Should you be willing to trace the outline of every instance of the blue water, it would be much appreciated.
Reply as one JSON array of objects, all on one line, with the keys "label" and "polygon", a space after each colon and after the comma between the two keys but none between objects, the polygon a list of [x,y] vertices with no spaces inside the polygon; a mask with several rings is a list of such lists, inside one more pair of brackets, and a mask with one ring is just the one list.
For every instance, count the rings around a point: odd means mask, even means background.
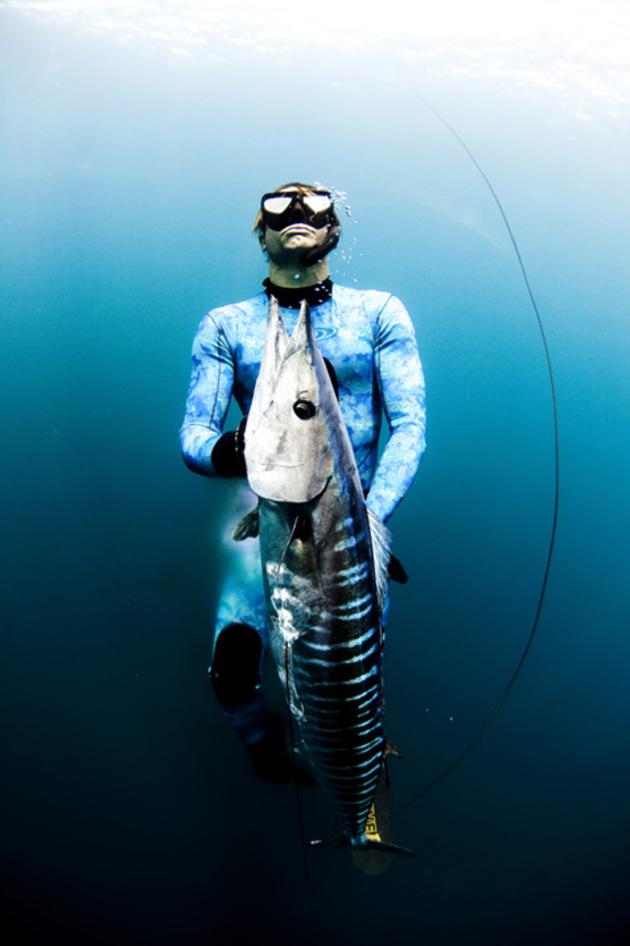
[{"label": "blue water", "polygon": [[[173,57],[151,42],[131,44],[0,9],[3,132],[0,153],[2,328],[3,678],[2,916],[10,942],[117,944],[277,943],[438,944],[622,944],[630,926],[627,895],[630,764],[628,757],[628,502],[629,123],[601,109],[590,123],[541,91],[404,67],[390,49],[375,61],[367,54],[267,57],[248,46],[217,56]],[[414,487],[391,522],[397,553],[412,579],[394,590],[386,653],[387,730],[405,758],[390,765],[396,838],[420,854],[377,879],[358,875],[344,852],[302,850],[300,812],[306,839],[328,833],[330,810],[316,791],[272,786],[253,780],[236,738],[217,710],[206,680],[213,609],[221,573],[219,515],[231,486],[190,475],[177,449],[194,328],[206,309],[253,295],[267,273],[251,229],[260,193],[296,178],[346,189],[352,208],[331,272],[337,282],[392,291],[405,302],[414,320],[428,385],[428,450]],[[549,380],[540,333],[511,242],[486,184],[455,139],[424,105],[419,91],[457,128],[487,173],[509,216],[547,332],[558,390],[561,490],[557,542],[535,645],[503,709],[475,751],[416,804],[396,813],[464,749],[495,706],[528,640],[541,590],[554,502],[554,442]],[[270,673],[271,701],[281,699]]]}]

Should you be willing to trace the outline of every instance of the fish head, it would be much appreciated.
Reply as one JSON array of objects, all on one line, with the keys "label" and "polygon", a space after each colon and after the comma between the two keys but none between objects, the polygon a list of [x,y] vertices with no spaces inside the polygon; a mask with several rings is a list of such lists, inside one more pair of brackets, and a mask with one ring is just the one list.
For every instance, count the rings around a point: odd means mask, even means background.
[{"label": "fish head", "polygon": [[338,412],[335,394],[312,328],[308,305],[304,301],[291,339],[286,336],[275,299],[271,299],[265,348],[245,432],[245,458],[249,486],[259,497],[277,502],[306,503],[323,492],[333,472],[333,450],[329,433],[331,412]]}]

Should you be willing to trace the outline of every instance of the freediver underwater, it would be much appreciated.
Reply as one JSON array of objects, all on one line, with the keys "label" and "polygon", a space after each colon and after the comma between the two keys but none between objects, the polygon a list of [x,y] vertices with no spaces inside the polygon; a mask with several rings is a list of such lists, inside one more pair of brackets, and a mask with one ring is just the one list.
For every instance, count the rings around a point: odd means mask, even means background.
[{"label": "freediver underwater", "polygon": [[[404,570],[391,554],[387,522],[411,486],[425,450],[425,382],[412,322],[401,301],[387,292],[353,289],[331,283],[327,255],[337,246],[341,230],[332,192],[319,186],[292,182],[263,195],[253,229],[270,264],[264,290],[246,301],[213,310],[202,320],[193,344],[192,373],[180,439],[184,462],[194,473],[237,479],[237,490],[259,506],[234,531],[238,549],[222,590],[215,622],[210,678],[219,706],[242,741],[256,775],[276,782],[303,776],[293,751],[287,752],[285,726],[267,713],[261,689],[262,667],[271,648],[307,755],[344,825],[344,837],[330,843],[395,850],[391,840],[372,827],[371,840],[365,832],[378,794],[385,823],[386,770],[381,657],[388,606],[388,578],[406,581]],[[244,417],[236,430],[223,431],[231,398],[235,397]],[[390,436],[379,458],[378,441],[384,416]]]},{"label": "freediver underwater", "polygon": [[[269,646],[268,635],[254,630],[264,626],[266,601],[261,589],[260,560],[252,545],[240,542],[242,549],[225,583],[216,620],[211,678],[219,704],[247,749],[254,772],[264,779],[309,783],[310,778],[293,746],[287,753],[285,725],[266,712],[260,689],[261,673]],[[305,303],[316,313],[331,301],[337,312],[344,290],[330,282],[326,257],[340,240],[340,224],[328,191],[315,185],[289,184],[263,196],[254,229],[269,260],[269,277],[265,281],[265,292],[238,306],[257,322],[259,354],[263,347],[262,328],[271,300],[278,299],[287,327],[295,328],[295,311]],[[184,459],[190,469],[211,476],[243,477],[246,473],[244,457],[247,414],[258,369],[255,353],[243,360],[238,377],[223,371],[225,387],[221,390],[219,365],[236,366],[222,320],[228,319],[235,340],[242,337],[233,333],[240,315],[226,308],[215,310],[200,325],[193,350],[193,369],[185,420],[180,433]],[[418,93],[423,102],[457,142],[482,179],[497,208],[515,254],[544,348],[551,396],[554,448],[554,503],[546,560],[534,616],[526,642],[509,678],[475,733],[456,756],[395,809],[405,812],[445,778],[475,749],[502,709],[528,657],[537,632],[546,593],[557,528],[559,498],[559,427],[553,368],[542,319],[510,222],[492,183],[460,134]],[[385,505],[385,522],[408,488],[424,452],[425,408],[424,379],[418,358],[420,381],[416,391],[421,412],[416,420],[419,437],[413,471],[393,480],[400,497]],[[356,429],[349,420],[350,439],[364,462],[359,464],[364,492],[373,484],[376,442],[356,444]],[[328,340],[335,337],[335,326],[316,326],[315,333],[321,348],[348,369],[349,359],[343,345],[338,353]],[[203,399],[202,362],[209,355],[202,339],[209,330],[217,377]],[[224,434],[222,427],[232,391],[244,415],[238,429]],[[397,444],[402,444],[399,421],[380,463],[387,457],[393,472]],[[381,824],[390,823],[386,789],[386,768],[379,789]],[[351,415],[346,398],[353,387],[342,374],[340,409],[344,420]],[[406,582],[406,573],[394,555],[390,555],[389,578]],[[337,397],[341,387],[333,359],[323,358]],[[284,230],[297,251],[291,256],[283,254],[282,234]],[[295,518],[291,538],[300,539],[305,519]],[[311,231],[319,226],[319,232],[313,247]],[[379,409],[377,399],[372,397],[369,410]],[[383,467],[379,464],[376,477],[383,481]],[[384,602],[383,624],[387,617],[387,597]],[[310,200],[300,200],[301,190]],[[375,508],[382,514],[383,501]],[[207,424],[212,414],[214,427]]]},{"label": "freediver underwater", "polygon": [[[304,933],[309,942],[424,944],[604,941],[629,920],[624,892],[626,659],[623,521],[627,359],[625,133],[621,58],[605,70],[597,37],[612,21],[594,13],[583,43],[569,50],[579,12],[567,7],[556,49],[519,38],[432,49],[432,36],[382,38],[381,55],[353,50],[358,34],[310,11],[310,27],[282,52],[265,8],[250,43],[232,46],[207,22],[207,42],[171,53],[169,39],[125,39],[130,13],[92,35],[75,12],[55,25],[50,14],[14,4],[1,10],[9,50],[2,72],[16,105],[7,116],[4,284],[7,403],[8,562],[5,643],[10,756],[5,782],[6,917],[43,938],[122,940],[193,943],[208,937],[241,945],[263,928],[280,944]],[[237,580],[252,538],[225,549],[232,529],[255,505],[243,479],[191,475],[178,450],[195,328],[206,311],[254,296],[268,271],[257,240],[249,235],[262,193],[293,179],[347,188],[352,214],[336,201],[343,236],[328,257],[333,283],[394,292],[413,318],[427,385],[428,449],[411,490],[390,521],[395,551],[410,573],[407,587],[391,584],[384,661],[387,736],[404,755],[388,759],[394,840],[417,851],[418,859],[396,858],[366,911],[376,886],[354,869],[347,850],[308,848],[311,838],[335,838],[334,810],[286,740],[283,782],[254,778],[252,757],[221,712],[208,677],[216,606],[229,567]],[[438,109],[469,147],[502,202],[548,335],[559,397],[562,478],[558,538],[536,639],[503,708],[475,751],[435,784],[482,725],[518,665],[538,608],[554,499],[552,411],[536,316],[500,210],[468,153],[424,101]],[[270,650],[261,688],[278,748],[289,723]],[[223,430],[236,430],[241,414],[234,397]],[[572,53],[583,53],[585,70],[571,74]],[[315,906],[306,912],[304,862]]]}]

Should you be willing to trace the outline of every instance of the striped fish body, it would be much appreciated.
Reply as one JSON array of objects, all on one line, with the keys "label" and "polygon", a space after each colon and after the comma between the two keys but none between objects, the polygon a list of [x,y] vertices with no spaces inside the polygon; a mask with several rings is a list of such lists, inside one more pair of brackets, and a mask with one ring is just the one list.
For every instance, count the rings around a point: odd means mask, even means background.
[{"label": "striped fish body", "polygon": [[362,494],[333,478],[321,497],[301,507],[261,501],[259,508],[259,528],[272,651],[304,744],[322,786],[336,808],[348,838],[362,838],[368,813],[375,794],[385,749],[383,726],[383,692],[381,666],[382,636],[374,576],[369,525]]},{"label": "striped fish body", "polygon": [[304,305],[290,341],[287,337],[276,306],[271,300],[265,352],[247,424],[245,453],[250,486],[259,497],[258,528],[272,652],[299,732],[319,780],[336,809],[348,841],[357,847],[364,843],[367,816],[375,795],[385,753],[383,726],[382,643],[380,613],[386,560],[375,561],[374,549],[387,545],[385,526],[370,523],[353,451],[326,368],[311,328],[308,307]]}]

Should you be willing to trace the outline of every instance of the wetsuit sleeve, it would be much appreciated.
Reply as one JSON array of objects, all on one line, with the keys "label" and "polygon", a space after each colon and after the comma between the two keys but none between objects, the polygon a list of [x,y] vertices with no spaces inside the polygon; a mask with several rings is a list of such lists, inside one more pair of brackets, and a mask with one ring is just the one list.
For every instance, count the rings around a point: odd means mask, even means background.
[{"label": "wetsuit sleeve", "polygon": [[375,360],[377,377],[383,408],[390,431],[390,436],[379,462],[368,494],[367,505],[375,515],[383,521],[387,521],[410,487],[416,473],[425,449],[425,429],[426,423],[424,378],[413,326],[406,309],[396,297],[390,296],[377,317],[375,344]]},{"label": "wetsuit sleeve", "polygon": [[212,450],[221,436],[232,393],[234,378],[234,365],[232,353],[224,330],[210,312],[200,323],[192,348],[192,371],[186,404],[184,421],[180,429],[180,443],[184,462],[193,471],[207,476],[218,475],[211,461]]}]

